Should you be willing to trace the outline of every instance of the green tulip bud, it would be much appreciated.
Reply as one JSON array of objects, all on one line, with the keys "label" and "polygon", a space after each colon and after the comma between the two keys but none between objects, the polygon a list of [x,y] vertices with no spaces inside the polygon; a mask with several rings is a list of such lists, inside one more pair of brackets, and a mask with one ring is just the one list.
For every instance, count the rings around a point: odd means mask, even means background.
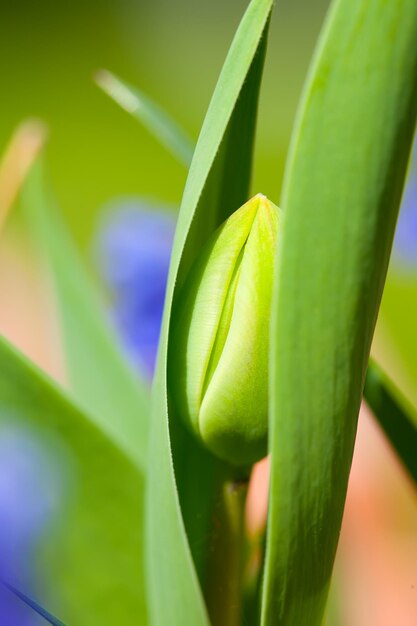
[{"label": "green tulip bud", "polygon": [[216,230],[197,258],[174,305],[171,327],[171,339],[169,349],[169,376],[170,392],[176,410],[197,435],[214,454],[234,465],[245,466],[258,460],[267,453],[268,408],[268,362],[270,315],[279,209],[260,193],[245,204],[232,215]]}]

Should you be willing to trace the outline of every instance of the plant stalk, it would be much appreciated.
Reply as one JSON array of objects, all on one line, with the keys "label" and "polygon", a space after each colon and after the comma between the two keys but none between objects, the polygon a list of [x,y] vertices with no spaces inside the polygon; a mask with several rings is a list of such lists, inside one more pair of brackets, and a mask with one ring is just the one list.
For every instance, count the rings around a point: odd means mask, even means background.
[{"label": "plant stalk", "polygon": [[244,519],[245,507],[248,485],[248,478],[237,480],[225,480],[220,487],[218,502],[214,512],[213,527],[213,533],[209,558],[206,599],[211,622],[215,626],[239,626],[241,620],[242,604],[242,589],[245,531]]}]

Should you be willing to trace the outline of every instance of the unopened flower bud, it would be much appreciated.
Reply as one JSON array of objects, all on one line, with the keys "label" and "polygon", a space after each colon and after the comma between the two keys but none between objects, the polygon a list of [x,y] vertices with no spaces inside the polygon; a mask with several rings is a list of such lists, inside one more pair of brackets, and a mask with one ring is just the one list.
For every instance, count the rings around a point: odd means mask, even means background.
[{"label": "unopened flower bud", "polygon": [[215,455],[235,465],[244,466],[254,462],[266,454],[268,422],[268,363],[270,316],[279,209],[264,196],[259,194],[250,200],[226,220],[216,231],[202,250],[187,278],[174,305],[169,352],[169,380],[171,396],[177,412]]}]

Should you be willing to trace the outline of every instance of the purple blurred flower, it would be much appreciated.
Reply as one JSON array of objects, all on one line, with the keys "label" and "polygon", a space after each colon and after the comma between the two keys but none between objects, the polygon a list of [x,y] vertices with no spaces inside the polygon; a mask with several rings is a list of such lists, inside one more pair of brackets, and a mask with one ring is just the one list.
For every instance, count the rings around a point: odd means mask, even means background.
[{"label": "purple blurred flower", "polygon": [[[39,582],[36,577],[34,553],[37,543],[47,528],[55,513],[60,496],[59,475],[45,448],[31,431],[10,423],[3,423],[0,428],[0,579],[5,581],[29,593],[39,588]],[[0,585],[0,624],[6,626],[33,626],[43,623],[33,610],[26,606],[5,588]]]},{"label": "purple blurred flower", "polygon": [[173,212],[156,205],[138,200],[128,200],[123,202],[117,202],[106,208],[106,214],[99,233],[98,247],[99,265],[101,273],[113,296],[113,317],[127,351],[135,365],[150,378],[153,374],[160,331],[168,272],[175,227],[175,216]]},{"label": "purple blurred flower", "polygon": [[413,153],[410,165],[408,177],[404,193],[398,222],[394,244],[394,259],[404,267],[417,268],[417,141],[415,141]]}]

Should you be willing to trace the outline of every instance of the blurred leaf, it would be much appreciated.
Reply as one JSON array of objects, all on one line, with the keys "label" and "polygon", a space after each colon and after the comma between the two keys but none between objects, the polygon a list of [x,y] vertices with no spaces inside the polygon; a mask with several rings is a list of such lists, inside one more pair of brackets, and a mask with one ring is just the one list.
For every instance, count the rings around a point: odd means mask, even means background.
[{"label": "blurred leaf", "polygon": [[[395,349],[395,353],[401,357],[401,384],[413,405],[417,407],[417,326],[415,322],[417,318],[417,263],[414,271],[401,269],[394,261],[384,291],[381,307],[381,313],[380,336],[384,336],[383,343],[389,342]],[[386,372],[392,377],[395,373],[396,366],[389,357],[385,360],[382,355],[380,361]]]},{"label": "blurred leaf", "polygon": [[417,483],[417,417],[412,409],[406,402],[399,392],[375,363],[371,362],[368,368],[364,391],[364,397],[397,454],[415,483]]},{"label": "blurred leaf", "polygon": [[0,583],[5,587],[14,595],[39,615],[43,617],[46,621],[54,626],[65,626],[63,622],[62,622],[51,614],[45,609],[38,604],[23,593],[8,583],[4,581],[0,581]]},{"label": "blurred leaf", "polygon": [[149,393],[145,385],[127,362],[121,351],[121,343],[105,317],[105,307],[99,296],[96,286],[88,274],[66,229],[53,205],[50,195],[46,190],[43,178],[42,164],[39,160],[33,167],[23,188],[22,203],[30,232],[52,271],[60,314],[66,360],[71,392],[77,400],[95,419],[98,426],[126,452],[141,469],[145,469],[148,431]]},{"label": "blurred leaf", "polygon": [[374,325],[384,282],[417,111],[417,3],[413,0],[335,0],[328,18],[307,83],[287,168],[282,201],[284,212],[283,236],[280,244],[271,359],[271,488],[263,602],[263,625],[318,625],[322,618],[340,529],[360,403]]},{"label": "blurred leaf", "polygon": [[13,134],[0,163],[0,230],[3,225],[29,170],[40,151],[43,146],[46,136],[46,129],[41,123],[33,121],[22,123]]},{"label": "blurred leaf", "polygon": [[194,155],[183,197],[172,258],[156,378],[154,386],[151,428],[149,485],[146,511],[149,582],[152,622],[162,626],[207,625],[208,619],[197,576],[204,585],[206,564],[202,555],[210,553],[210,532],[216,493],[223,470],[223,465],[203,450],[185,430],[177,416],[167,412],[167,349],[170,313],[175,288],[182,283],[190,265],[213,229],[246,200],[249,186],[258,93],[266,40],[265,32],[272,4],[272,0],[252,0],[238,30],[223,68],[205,119]]},{"label": "blurred leaf", "polygon": [[101,70],[95,77],[96,82],[100,88],[124,109],[139,121],[146,128],[177,160],[188,168],[191,162],[194,148],[192,141],[181,127],[158,104],[154,102],[144,93],[137,88],[130,85],[106,70]]},{"label": "blurred leaf", "polygon": [[[42,591],[38,595],[39,601],[69,624],[99,624],[105,626],[131,622],[133,615],[139,624],[146,624],[142,553],[143,549],[141,528],[143,479],[137,468],[109,439],[105,437],[91,420],[74,406],[53,383],[4,340],[0,340],[0,428],[5,429],[12,427],[28,430],[32,440],[42,443],[45,456],[49,458],[54,468],[52,479],[58,481],[60,506],[59,515],[52,528],[51,521],[34,562],[42,570],[37,582]],[[52,477],[40,477],[42,485]]]}]

